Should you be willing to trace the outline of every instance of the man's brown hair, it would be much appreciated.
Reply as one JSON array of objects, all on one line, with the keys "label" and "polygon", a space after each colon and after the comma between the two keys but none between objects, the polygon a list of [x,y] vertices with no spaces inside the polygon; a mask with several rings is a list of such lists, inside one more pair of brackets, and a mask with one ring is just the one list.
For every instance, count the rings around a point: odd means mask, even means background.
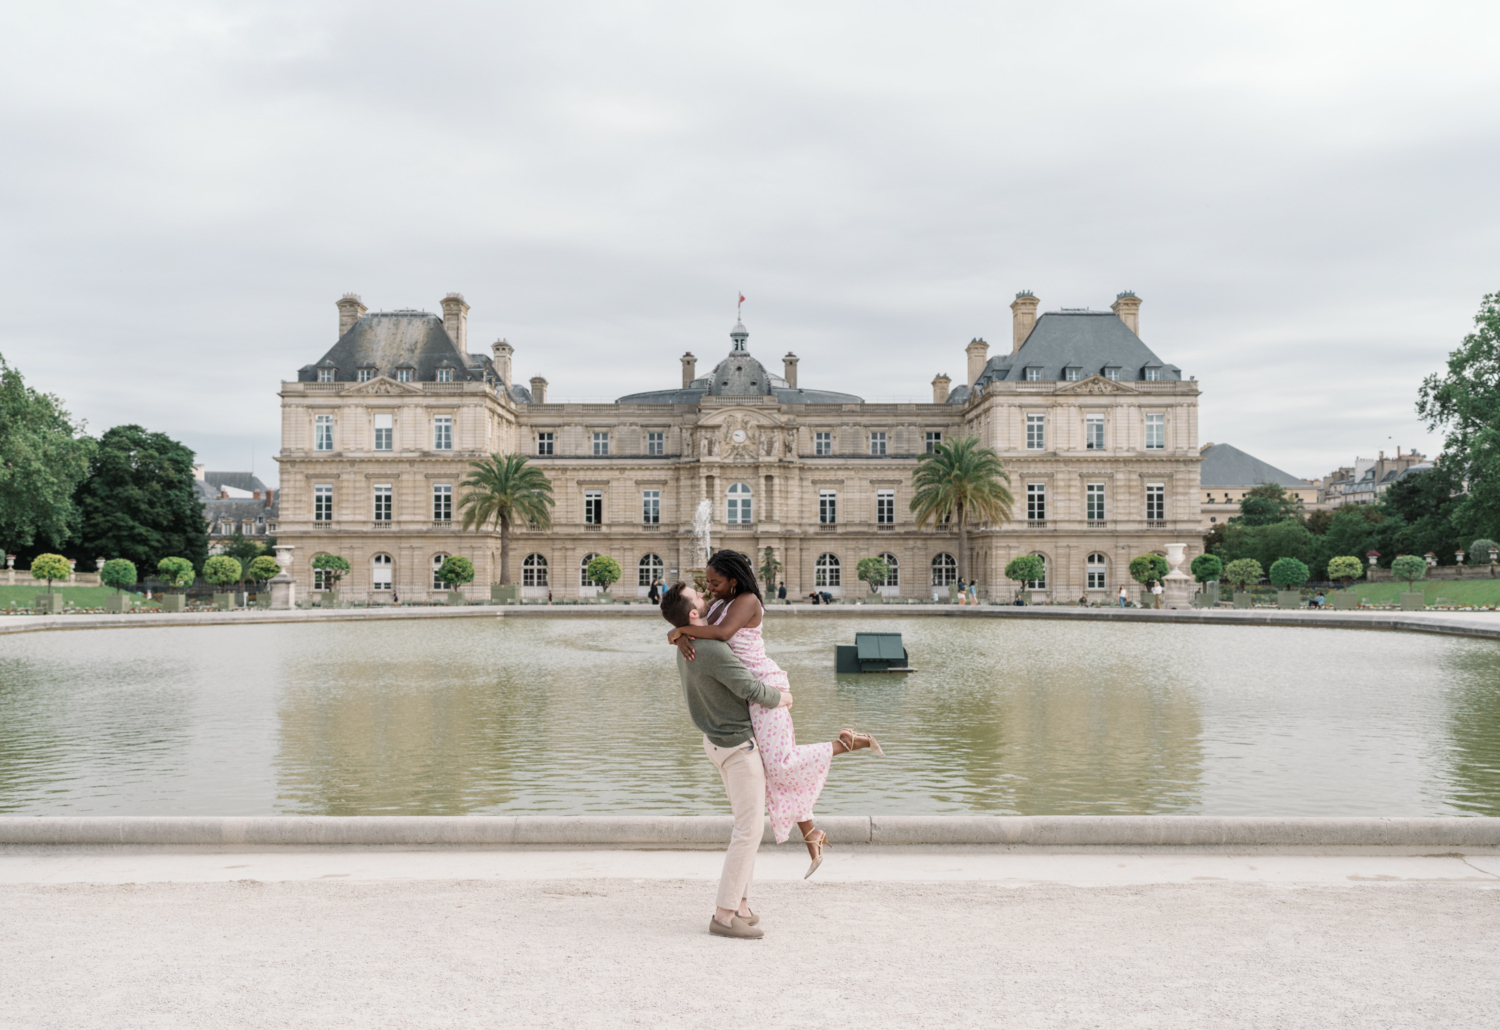
[{"label": "man's brown hair", "polygon": [[678,581],[662,595],[660,606],[662,616],[674,626],[681,627],[690,625],[690,616],[693,610],[692,605],[682,592],[688,587],[685,582]]}]

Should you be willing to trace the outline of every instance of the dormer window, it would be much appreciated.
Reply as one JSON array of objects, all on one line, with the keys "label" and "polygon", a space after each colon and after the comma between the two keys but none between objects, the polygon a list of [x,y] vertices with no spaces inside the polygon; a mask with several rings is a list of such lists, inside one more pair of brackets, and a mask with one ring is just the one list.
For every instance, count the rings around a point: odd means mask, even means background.
[{"label": "dormer window", "polygon": [[1151,382],[1160,381],[1161,377],[1161,368],[1153,366],[1149,366],[1144,369],[1144,379]]},{"label": "dormer window", "polygon": [[398,382],[405,383],[411,382],[412,378],[413,369],[409,367],[397,368],[396,377]]},{"label": "dormer window", "polygon": [[1107,379],[1113,381],[1118,381],[1120,378],[1120,366],[1106,366],[1104,370],[1104,374]]},{"label": "dormer window", "polygon": [[1041,368],[1034,366],[1029,366],[1024,369],[1024,375],[1025,381],[1035,382],[1041,380]]},{"label": "dormer window", "polygon": [[1076,366],[1070,366],[1065,368],[1065,380],[1072,382],[1081,380],[1081,368]]},{"label": "dormer window", "polygon": [[452,382],[452,368],[438,368],[436,382],[445,383]]},{"label": "dormer window", "polygon": [[321,368],[317,370],[317,381],[321,383],[333,383],[336,369],[330,368]]},{"label": "dormer window", "polygon": [[360,368],[357,372],[357,380],[362,383],[367,382],[373,379],[375,373],[373,368]]}]

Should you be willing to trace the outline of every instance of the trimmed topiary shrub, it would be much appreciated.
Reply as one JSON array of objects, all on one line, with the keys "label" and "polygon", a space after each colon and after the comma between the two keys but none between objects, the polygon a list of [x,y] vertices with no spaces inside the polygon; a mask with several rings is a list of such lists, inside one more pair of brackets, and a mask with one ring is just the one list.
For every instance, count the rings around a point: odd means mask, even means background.
[{"label": "trimmed topiary shrub", "polygon": [[1298,559],[1290,557],[1282,557],[1272,564],[1269,574],[1269,578],[1273,585],[1285,590],[1297,589],[1307,582],[1311,574],[1307,565]]},{"label": "trimmed topiary shrub", "polygon": [[1224,563],[1218,556],[1210,554],[1202,554],[1193,559],[1190,569],[1196,581],[1200,583],[1205,583],[1219,579],[1223,571]]},{"label": "trimmed topiary shrub", "polygon": [[1038,555],[1027,554],[1019,556],[1011,560],[1005,568],[1004,573],[1007,578],[1022,583],[1029,581],[1040,580],[1045,574],[1045,563]]},{"label": "trimmed topiary shrub", "polygon": [[[470,560],[462,556],[452,555],[445,559],[438,571],[436,578],[451,587],[455,588],[473,581],[475,574],[475,568]],[[615,564],[616,578],[618,578],[619,566]]]},{"label": "trimmed topiary shrub", "polygon": [[1500,550],[1500,543],[1488,538],[1481,538],[1472,542],[1469,551],[1470,562],[1483,563],[1490,562],[1490,551],[1495,550]]},{"label": "trimmed topiary shrub", "polygon": [[192,562],[184,558],[174,556],[163,558],[158,562],[157,571],[171,588],[182,589],[192,585],[195,578],[195,571]]},{"label": "trimmed topiary shrub", "polygon": [[274,558],[268,555],[262,555],[252,559],[246,570],[249,578],[259,583],[267,581],[275,577],[281,573],[280,565]]},{"label": "trimmed topiary shrub", "polygon": [[38,555],[32,560],[30,570],[34,579],[47,581],[48,594],[52,594],[52,583],[56,580],[66,580],[71,573],[71,567],[67,559],[60,555],[47,553]]},{"label": "trimmed topiary shrub", "polygon": [[1128,571],[1132,578],[1144,585],[1152,581],[1162,581],[1170,571],[1170,566],[1165,557],[1152,553],[1148,553],[1133,558],[1128,565]]},{"label": "trimmed topiary shrub", "polygon": [[1259,583],[1265,574],[1258,560],[1246,558],[1229,562],[1223,572],[1223,578],[1238,588],[1242,589],[1247,585]]},{"label": "trimmed topiary shrub", "polygon": [[312,566],[315,571],[321,571],[326,589],[331,592],[335,592],[338,584],[342,577],[350,572],[350,564],[346,559],[338,555],[326,554],[320,554],[313,559]]},{"label": "trimmed topiary shrub", "polygon": [[1352,581],[1361,577],[1364,573],[1364,564],[1357,556],[1340,556],[1329,559],[1327,573],[1329,579],[1342,582],[1346,589]]},{"label": "trimmed topiary shrub", "polygon": [[226,555],[216,555],[208,558],[204,564],[203,575],[206,580],[222,588],[239,582],[242,572],[242,564],[236,559]]},{"label": "trimmed topiary shrub", "polygon": [[884,585],[890,574],[890,566],[880,557],[868,557],[859,560],[856,569],[856,574],[858,579],[867,583],[871,593],[876,593],[879,587]]},{"label": "trimmed topiary shrub", "polygon": [[126,559],[117,558],[105,562],[100,572],[101,583],[106,586],[113,587],[119,592],[135,584],[138,579],[137,569],[134,563]]},{"label": "trimmed topiary shrub", "polygon": [[1422,557],[1414,555],[1403,555],[1398,557],[1392,562],[1391,571],[1394,577],[1408,582],[1408,592],[1414,591],[1414,582],[1424,578],[1427,570],[1426,560]]}]

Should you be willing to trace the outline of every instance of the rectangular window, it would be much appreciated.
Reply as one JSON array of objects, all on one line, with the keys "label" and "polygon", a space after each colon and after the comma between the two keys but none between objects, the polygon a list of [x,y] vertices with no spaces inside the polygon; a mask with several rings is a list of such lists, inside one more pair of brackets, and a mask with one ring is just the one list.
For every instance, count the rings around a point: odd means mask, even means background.
[{"label": "rectangular window", "polygon": [[334,382],[335,370],[331,368],[320,368],[317,372],[317,381],[321,383],[330,383]]},{"label": "rectangular window", "polygon": [[729,489],[726,500],[726,522],[732,525],[752,523],[752,499],[748,484],[732,484]]},{"label": "rectangular window", "polygon": [[647,456],[663,456],[665,448],[664,443],[665,432],[647,432]]},{"label": "rectangular window", "polygon": [[894,525],[895,499],[895,490],[879,490],[877,494],[877,507],[876,512],[878,525]]},{"label": "rectangular window", "polygon": [[1026,449],[1031,450],[1045,450],[1045,415],[1027,415],[1026,420]]},{"label": "rectangular window", "polygon": [[388,414],[377,414],[374,418],[375,437],[374,442],[374,449],[378,451],[391,451],[393,447],[393,416]]},{"label": "rectangular window", "polygon": [[937,445],[942,442],[942,433],[939,431],[927,431],[925,435],[925,453],[933,453]]},{"label": "rectangular window", "polygon": [[1081,378],[1081,369],[1077,367],[1069,367],[1065,369],[1065,377],[1066,381],[1079,381]]},{"label": "rectangular window", "polygon": [[392,518],[392,487],[388,485],[375,485],[373,489],[374,493],[373,518],[374,522],[390,522]]},{"label": "rectangular window", "polygon": [[584,522],[588,525],[603,525],[602,490],[586,490],[584,494]]},{"label": "rectangular window", "polygon": [[1146,489],[1146,517],[1148,521],[1165,521],[1165,489],[1164,484],[1147,484]]},{"label": "rectangular window", "polygon": [[434,420],[434,450],[451,450],[453,446],[452,436],[453,420],[451,416],[436,416]]},{"label": "rectangular window", "polygon": [[592,452],[594,456],[607,456],[609,453],[609,432],[594,432],[592,435]]},{"label": "rectangular window", "polygon": [[1147,368],[1145,371],[1145,381],[1159,381],[1160,377],[1160,370],[1156,368]]},{"label": "rectangular window", "polygon": [[887,434],[884,432],[872,432],[870,436],[870,454],[873,456],[885,456],[887,453]]},{"label": "rectangular window", "polygon": [[333,521],[333,486],[329,485],[315,485],[314,490],[314,521],[326,523]]},{"label": "rectangular window", "polygon": [[[1091,555],[1086,566],[1087,576],[1087,590],[1104,590],[1106,586],[1106,569],[1102,562],[1101,556]],[[1099,563],[1094,560],[1100,558]]]},{"label": "rectangular window", "polygon": [[1086,415],[1085,436],[1086,450],[1104,450],[1104,415]]},{"label": "rectangular window", "polygon": [[1105,518],[1105,484],[1086,484],[1086,517],[1089,522],[1103,522]]},{"label": "rectangular window", "polygon": [[644,490],[642,494],[643,512],[643,525],[660,525],[660,490]]},{"label": "rectangular window", "polygon": [[817,456],[827,456],[832,454],[832,436],[831,432],[814,432],[814,454]]},{"label": "rectangular window", "polygon": [[449,368],[439,368],[436,374],[436,381],[442,383],[452,382],[452,370]]},{"label": "rectangular window", "polygon": [[1025,369],[1025,381],[1041,381],[1041,369],[1033,367],[1029,367]]},{"label": "rectangular window", "polygon": [[397,370],[396,377],[397,381],[403,383],[410,383],[412,376],[412,369],[408,368],[401,368]]},{"label": "rectangular window", "polygon": [[1046,489],[1045,484],[1034,484],[1027,484],[1027,517],[1030,522],[1044,522],[1046,518]]},{"label": "rectangular window", "polygon": [[373,377],[374,373],[372,369],[362,368],[357,371],[357,380],[362,383],[370,381]]},{"label": "rectangular window", "polygon": [[820,490],[819,495],[819,524],[830,525],[835,524],[837,520],[837,506],[836,491],[830,490]]},{"label": "rectangular window", "polygon": [[1109,380],[1118,381],[1120,377],[1120,370],[1116,367],[1105,368],[1105,377]]},{"label": "rectangular window", "polygon": [[552,456],[554,453],[554,434],[551,432],[539,432],[537,435],[537,454],[540,456]]},{"label": "rectangular window", "polygon": [[448,484],[434,484],[433,489],[433,521],[438,522],[451,522],[453,513],[452,502],[452,486]]},{"label": "rectangular window", "polygon": [[1146,419],[1146,449],[1164,449],[1165,439],[1164,414],[1147,414]]},{"label": "rectangular window", "polygon": [[317,415],[315,419],[315,451],[333,451],[333,415]]}]

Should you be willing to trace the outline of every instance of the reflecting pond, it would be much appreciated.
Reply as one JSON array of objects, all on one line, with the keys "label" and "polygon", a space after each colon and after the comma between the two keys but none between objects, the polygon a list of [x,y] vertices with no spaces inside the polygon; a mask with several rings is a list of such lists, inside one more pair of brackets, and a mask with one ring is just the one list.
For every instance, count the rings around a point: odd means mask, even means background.
[{"label": "reflecting pond", "polygon": [[[0,641],[0,812],[40,814],[219,814],[699,813],[724,809],[722,789],[685,714],[663,622],[631,618],[468,619],[99,631],[15,635]],[[776,616],[767,623],[768,649],[792,676],[799,741],[829,739],[845,724],[876,733],[890,756],[882,760],[864,753],[838,758],[818,810],[826,813],[1500,815],[1500,644],[1413,634],[1288,628],[929,618],[879,619],[878,629],[903,632],[917,673],[841,677],[833,672],[833,645],[852,641],[855,619]]]}]

